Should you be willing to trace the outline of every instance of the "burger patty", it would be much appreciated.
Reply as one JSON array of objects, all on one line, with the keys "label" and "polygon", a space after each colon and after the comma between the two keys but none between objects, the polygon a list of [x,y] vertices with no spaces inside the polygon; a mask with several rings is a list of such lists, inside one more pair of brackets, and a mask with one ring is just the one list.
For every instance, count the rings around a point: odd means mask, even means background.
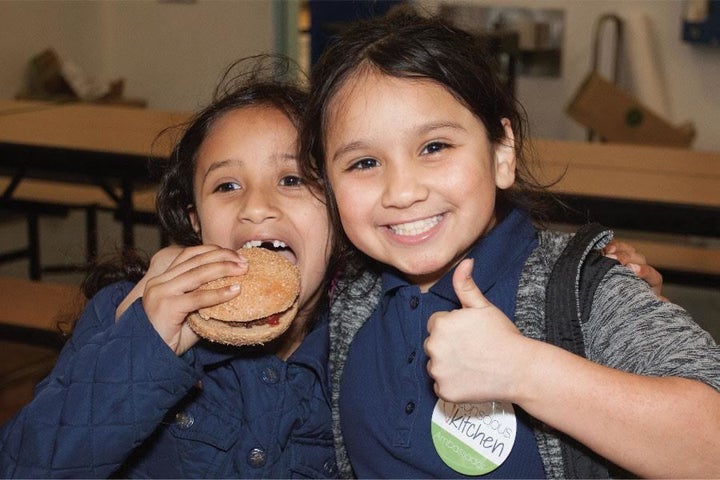
[{"label": "burger patty", "polygon": [[255,326],[265,325],[266,324],[271,326],[278,325],[280,316],[279,314],[276,314],[263,318],[246,322],[227,321],[223,322],[234,327],[238,327],[251,328]]}]

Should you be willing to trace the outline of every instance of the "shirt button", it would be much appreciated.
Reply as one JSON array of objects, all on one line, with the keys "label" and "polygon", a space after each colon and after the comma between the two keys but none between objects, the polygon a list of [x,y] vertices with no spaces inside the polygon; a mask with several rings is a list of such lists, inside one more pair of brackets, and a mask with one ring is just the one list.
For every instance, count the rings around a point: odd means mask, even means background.
[{"label": "shirt button", "polygon": [[407,363],[412,363],[414,360],[416,356],[416,352],[414,351],[413,351],[408,355],[407,359]]},{"label": "shirt button", "polygon": [[250,450],[248,454],[247,460],[249,465],[254,468],[259,468],[265,465],[267,459],[267,455],[265,451],[261,448],[256,447]]},{"label": "shirt button", "polygon": [[279,376],[275,368],[271,367],[267,367],[262,370],[261,375],[262,380],[267,384],[275,384],[279,381]]},{"label": "shirt button", "polygon": [[418,307],[419,303],[419,298],[416,296],[412,296],[410,299],[410,308],[414,310],[415,309]]},{"label": "shirt button", "polygon": [[415,403],[411,401],[407,403],[405,407],[405,413],[409,415],[414,412],[415,407]]},{"label": "shirt button", "polygon": [[324,463],[323,467],[324,473],[329,477],[334,477],[337,473],[337,467],[335,462],[333,459],[329,459]]},{"label": "shirt button", "polygon": [[178,427],[185,430],[190,428],[194,424],[194,420],[193,416],[185,412],[178,412],[175,416],[175,422]]}]

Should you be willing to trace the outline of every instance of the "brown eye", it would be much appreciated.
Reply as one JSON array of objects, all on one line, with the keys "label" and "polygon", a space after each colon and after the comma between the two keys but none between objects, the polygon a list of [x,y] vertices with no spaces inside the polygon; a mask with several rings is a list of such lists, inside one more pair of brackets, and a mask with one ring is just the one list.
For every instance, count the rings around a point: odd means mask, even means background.
[{"label": "brown eye", "polygon": [[241,187],[238,183],[234,182],[224,182],[220,184],[212,191],[217,192],[226,192],[233,191],[241,189]]},{"label": "brown eye", "polygon": [[370,169],[375,167],[379,165],[379,163],[376,159],[372,158],[364,158],[354,163],[350,166],[349,170],[361,170]]},{"label": "brown eye", "polygon": [[304,181],[300,176],[294,175],[287,175],[282,178],[280,182],[281,187],[282,186],[295,187],[304,186]]},{"label": "brown eye", "polygon": [[439,152],[449,147],[449,145],[445,143],[441,142],[431,142],[423,148],[422,153],[425,154],[431,154]]}]

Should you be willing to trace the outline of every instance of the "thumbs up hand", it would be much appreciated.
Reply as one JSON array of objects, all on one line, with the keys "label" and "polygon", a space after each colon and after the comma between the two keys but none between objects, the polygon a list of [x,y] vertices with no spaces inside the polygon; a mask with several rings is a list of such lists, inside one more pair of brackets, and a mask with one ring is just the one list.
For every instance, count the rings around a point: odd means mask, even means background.
[{"label": "thumbs up hand", "polygon": [[427,366],[428,372],[435,382],[435,393],[444,400],[459,403],[473,403],[495,400],[512,401],[523,365],[523,345],[528,339],[522,335],[504,313],[487,300],[475,283],[471,276],[473,260],[467,258],[459,264],[454,273],[453,285],[461,305],[460,309],[447,312],[436,312],[430,317],[427,328],[430,336],[425,340],[424,348],[429,358]]}]

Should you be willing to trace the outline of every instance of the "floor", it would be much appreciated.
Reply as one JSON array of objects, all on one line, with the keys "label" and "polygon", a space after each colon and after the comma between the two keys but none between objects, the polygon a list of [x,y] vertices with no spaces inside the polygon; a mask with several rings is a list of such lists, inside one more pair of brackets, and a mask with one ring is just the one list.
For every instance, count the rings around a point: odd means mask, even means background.
[{"label": "floor", "polygon": [[[18,344],[0,340],[0,423],[5,421],[19,408],[31,399],[33,385],[49,372],[57,352],[51,348]],[[65,218],[43,218],[40,225],[42,237],[41,249],[44,264],[62,264],[82,262],[84,249],[83,218],[82,212],[74,212]],[[720,310],[720,290],[665,284],[663,293],[673,301],[687,309],[696,321],[720,342],[720,320],[717,314]],[[99,244],[101,257],[113,256],[120,245],[121,233],[119,225],[110,214],[101,213],[99,220]],[[0,253],[26,245],[25,223],[23,219],[10,219],[0,217]],[[150,253],[156,251],[160,246],[159,235],[154,227],[138,226],[136,230],[136,247]],[[0,265],[0,275],[27,277],[27,261],[21,260]],[[45,274],[46,280],[73,283],[78,283],[83,279],[83,274]],[[22,359],[26,367],[23,375],[15,374],[20,366],[13,363],[14,359]]]},{"label": "floor", "polygon": [[18,410],[32,399],[34,385],[47,375],[56,361],[58,352],[56,348],[30,345],[11,341],[0,340],[0,348],[2,352],[2,362],[0,362],[0,424],[4,423]]}]

